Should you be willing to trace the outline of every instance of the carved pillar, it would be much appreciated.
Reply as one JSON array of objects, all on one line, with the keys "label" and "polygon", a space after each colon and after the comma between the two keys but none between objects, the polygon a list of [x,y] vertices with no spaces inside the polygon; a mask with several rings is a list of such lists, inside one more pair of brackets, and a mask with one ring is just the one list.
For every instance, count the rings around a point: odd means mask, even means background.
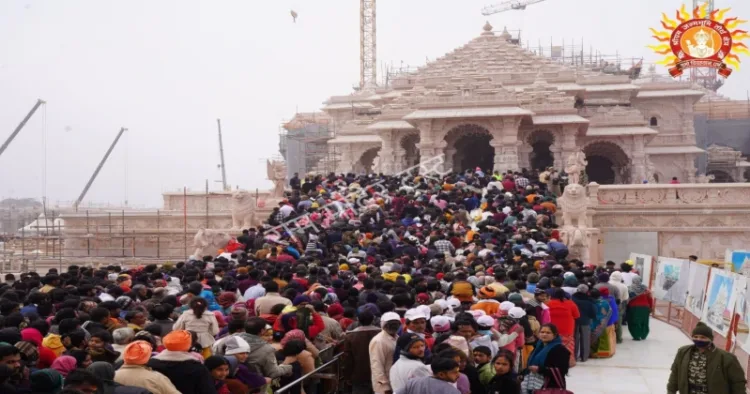
[{"label": "carved pillar", "polygon": [[648,176],[646,172],[646,155],[644,149],[645,143],[643,135],[637,135],[633,137],[633,148],[631,160],[632,161],[631,170],[631,183],[635,184],[639,184],[648,179]]},{"label": "carved pillar", "polygon": [[697,170],[695,164],[695,156],[691,154],[684,154],[685,162],[684,167],[686,175],[685,178],[688,183],[696,183],[696,172]]},{"label": "carved pillar", "polygon": [[556,139],[555,145],[554,143],[550,148],[553,158],[553,167],[559,169],[565,168],[564,167],[564,163],[565,165],[563,158],[562,150],[559,143],[558,143]]},{"label": "carved pillar", "polygon": [[492,121],[493,130],[491,132],[493,138],[489,143],[494,149],[494,170],[502,172],[509,170],[514,171],[519,171],[519,146],[521,142],[518,137],[518,129],[521,121],[521,117],[506,117],[508,118],[497,119]]},{"label": "carved pillar", "polygon": [[454,157],[456,153],[457,150],[452,146],[447,146],[445,150],[444,151],[445,154],[444,171],[454,171]]},{"label": "carved pillar", "polygon": [[379,153],[380,157],[380,171],[389,175],[394,173],[398,170],[395,169],[396,160],[394,148],[395,145],[393,136],[398,132],[391,130],[379,133],[382,140],[381,149]]},{"label": "carved pillar", "polygon": [[561,141],[558,146],[560,150],[559,155],[553,152],[555,161],[555,166],[558,170],[563,169],[566,165],[565,160],[578,150],[577,143],[578,125],[562,125]]},{"label": "carved pillar", "polygon": [[352,171],[353,165],[353,160],[354,162],[352,148],[350,144],[345,144],[341,146],[341,155],[340,160],[337,166],[337,172],[342,173],[347,173]]}]

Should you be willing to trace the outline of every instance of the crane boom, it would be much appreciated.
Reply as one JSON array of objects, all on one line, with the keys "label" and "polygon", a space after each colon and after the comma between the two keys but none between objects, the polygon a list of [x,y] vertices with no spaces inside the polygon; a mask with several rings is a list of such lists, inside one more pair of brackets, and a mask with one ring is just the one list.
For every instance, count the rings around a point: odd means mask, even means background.
[{"label": "crane boom", "polygon": [[498,4],[492,5],[487,6],[483,8],[482,13],[485,16],[487,16],[511,10],[524,10],[529,5],[535,4],[546,0],[510,0]]},{"label": "crane boom", "polygon": [[10,144],[19,133],[41,105],[46,103],[39,98],[35,104],[26,116],[7,139],[0,148],[0,156],[5,151]]},{"label": "crane boom", "polygon": [[115,139],[107,151],[84,188],[80,195],[75,202],[74,205],[75,210],[77,211],[79,205],[83,199],[99,173],[111,153],[118,142],[122,135],[127,129],[123,127],[118,133]]}]

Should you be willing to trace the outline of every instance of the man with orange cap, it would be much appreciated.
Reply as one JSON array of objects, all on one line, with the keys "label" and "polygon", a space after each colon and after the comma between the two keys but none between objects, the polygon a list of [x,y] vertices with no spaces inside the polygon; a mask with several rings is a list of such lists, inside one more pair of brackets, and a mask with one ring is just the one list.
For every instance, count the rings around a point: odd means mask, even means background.
[{"label": "man with orange cap", "polygon": [[192,346],[192,335],[186,330],[175,330],[166,335],[163,339],[163,344],[166,349],[151,359],[148,364],[152,369],[165,375],[181,394],[212,394],[216,393],[214,382],[210,373],[189,351]]},{"label": "man with orange cap", "polygon": [[135,341],[126,346],[123,352],[123,357],[124,365],[119,369],[115,373],[114,381],[122,385],[139,387],[146,389],[155,394],[178,394],[179,392],[169,379],[162,374],[154,371],[146,366],[151,357],[152,349],[151,345],[145,341]]},{"label": "man with orange cap", "polygon": [[489,286],[485,286],[480,288],[478,294],[479,301],[475,304],[471,306],[470,310],[480,310],[484,311],[487,315],[494,316],[496,315],[500,308],[500,302],[495,299],[496,295],[496,292],[494,288]]}]

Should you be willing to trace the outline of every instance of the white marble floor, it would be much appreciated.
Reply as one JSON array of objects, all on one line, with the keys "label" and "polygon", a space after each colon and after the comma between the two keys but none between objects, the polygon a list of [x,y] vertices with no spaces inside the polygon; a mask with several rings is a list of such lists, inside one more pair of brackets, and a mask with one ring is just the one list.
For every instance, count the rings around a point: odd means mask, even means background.
[{"label": "white marble floor", "polygon": [[634,394],[638,393],[659,394],[665,394],[671,365],[678,348],[691,343],[689,339],[679,329],[655,319],[651,319],[649,338],[644,341],[634,341],[627,331],[627,327],[623,327],[623,343],[617,345],[616,354],[610,359],[591,359],[584,363],[578,363],[570,372],[567,378],[568,389],[576,394]]}]

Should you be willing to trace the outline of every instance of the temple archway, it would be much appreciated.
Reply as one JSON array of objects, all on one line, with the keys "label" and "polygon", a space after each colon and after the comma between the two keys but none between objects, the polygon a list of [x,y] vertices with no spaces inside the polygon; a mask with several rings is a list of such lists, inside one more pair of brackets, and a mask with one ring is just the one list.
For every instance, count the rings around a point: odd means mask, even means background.
[{"label": "temple archway", "polygon": [[420,135],[415,133],[416,134],[408,134],[402,138],[400,144],[405,153],[405,164],[405,169],[411,168],[419,164],[420,160],[420,153],[417,145],[420,141]]},{"label": "temple archway", "polygon": [[478,166],[484,171],[492,172],[494,165],[494,148],[489,144],[492,137],[488,130],[480,126],[468,124],[459,126],[448,132],[445,138],[449,145],[451,145],[455,151],[451,161],[453,171],[457,173],[462,172],[468,169],[474,170]]},{"label": "temple archway", "polygon": [[630,160],[626,153],[615,143],[600,141],[586,146],[583,150],[586,155],[588,163],[586,169],[587,182],[594,182],[602,184],[629,183],[630,171]]},{"label": "temple archway", "polygon": [[554,143],[554,136],[550,131],[544,130],[534,130],[529,136],[527,141],[533,150],[529,154],[529,161],[531,169],[536,170],[542,170],[554,165],[554,158],[550,148]]},{"label": "temple archway", "polygon": [[720,170],[712,170],[707,172],[707,175],[713,175],[714,179],[709,182],[711,183],[734,183],[735,181],[732,176],[728,173],[724,171]]},{"label": "temple archway", "polygon": [[380,164],[375,162],[381,149],[380,147],[375,147],[368,149],[361,155],[360,159],[357,164],[357,170],[366,174],[371,174],[371,173],[379,171],[379,168],[374,168]]}]

